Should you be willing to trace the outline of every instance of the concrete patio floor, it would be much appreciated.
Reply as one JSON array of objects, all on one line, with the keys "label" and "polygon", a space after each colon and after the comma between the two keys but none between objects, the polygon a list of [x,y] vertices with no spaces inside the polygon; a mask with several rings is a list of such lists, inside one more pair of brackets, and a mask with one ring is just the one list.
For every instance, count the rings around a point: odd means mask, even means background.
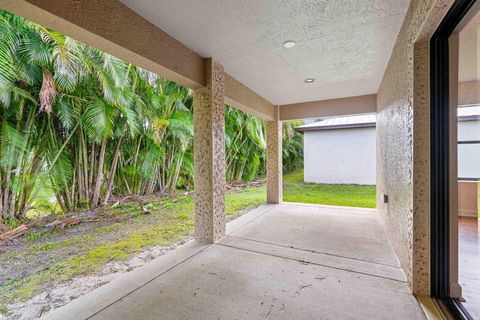
[{"label": "concrete patio floor", "polygon": [[325,319],[426,319],[415,297],[410,293],[405,280],[405,276],[374,209],[365,209],[293,204],[286,203],[281,205],[265,205],[229,223],[227,227],[228,236],[215,245],[204,245],[192,241],[111,283],[100,288],[46,315],[47,319]]}]

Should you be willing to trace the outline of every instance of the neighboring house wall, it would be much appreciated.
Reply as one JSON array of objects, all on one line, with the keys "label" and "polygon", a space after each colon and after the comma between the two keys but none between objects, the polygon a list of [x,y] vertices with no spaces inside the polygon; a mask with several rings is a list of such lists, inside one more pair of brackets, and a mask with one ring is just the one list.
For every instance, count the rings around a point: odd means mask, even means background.
[{"label": "neighboring house wall", "polygon": [[305,182],[323,183],[332,184],[367,184],[374,185],[376,181],[376,150],[376,135],[374,126],[369,128],[335,129],[312,131],[304,131],[304,178]]}]

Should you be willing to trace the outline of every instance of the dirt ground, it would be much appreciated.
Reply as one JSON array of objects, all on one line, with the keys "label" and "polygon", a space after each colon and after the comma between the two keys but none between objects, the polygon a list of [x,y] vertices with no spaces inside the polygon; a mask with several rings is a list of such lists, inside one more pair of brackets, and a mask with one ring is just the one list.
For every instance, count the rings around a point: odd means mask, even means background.
[{"label": "dirt ground", "polygon": [[42,287],[42,292],[33,296],[30,300],[23,302],[15,302],[9,306],[8,315],[0,315],[0,319],[5,320],[22,319],[34,319],[39,318],[50,311],[60,307],[112,281],[126,273],[131,271],[148,263],[154,259],[174,249],[192,238],[188,237],[179,242],[166,247],[155,246],[141,252],[133,256],[128,260],[123,262],[113,261],[109,263],[99,272],[89,276],[75,277],[67,281],[60,283],[53,282],[47,284]]}]

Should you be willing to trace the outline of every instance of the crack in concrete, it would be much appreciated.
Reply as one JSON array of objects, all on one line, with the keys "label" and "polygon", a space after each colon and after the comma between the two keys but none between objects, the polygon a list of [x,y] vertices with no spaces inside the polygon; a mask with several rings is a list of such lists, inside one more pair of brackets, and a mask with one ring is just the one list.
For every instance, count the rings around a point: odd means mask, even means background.
[{"label": "crack in concrete", "polygon": [[304,264],[308,264],[315,265],[332,269],[340,270],[357,274],[384,279],[401,283],[406,283],[406,281],[387,277],[373,274],[359,271],[357,271],[346,268],[335,267],[324,264],[317,263],[313,262],[308,262],[301,259],[297,259],[269,253],[261,252],[250,249],[241,248],[230,245],[218,243],[214,245],[216,245],[248,252],[265,255],[269,256],[298,262]]}]

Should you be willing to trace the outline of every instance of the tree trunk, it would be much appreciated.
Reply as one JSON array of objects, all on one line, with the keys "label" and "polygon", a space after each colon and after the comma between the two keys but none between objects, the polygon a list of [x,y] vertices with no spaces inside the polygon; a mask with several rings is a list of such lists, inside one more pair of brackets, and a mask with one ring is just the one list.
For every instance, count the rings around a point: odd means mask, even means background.
[{"label": "tree trunk", "polygon": [[179,154],[177,161],[176,160],[176,165],[174,173],[174,175],[170,188],[171,192],[175,192],[178,180],[180,173],[181,167],[183,163],[183,154],[181,154],[180,156]]},{"label": "tree trunk", "polygon": [[42,160],[40,156],[35,155],[33,158],[32,164],[29,174],[28,172],[29,180],[25,184],[24,189],[21,195],[21,200],[18,205],[17,203],[18,211],[24,214],[30,209],[33,199],[33,197],[30,198],[31,195],[37,180],[37,178],[41,168]]},{"label": "tree trunk", "polygon": [[81,144],[80,158],[82,159],[83,175],[82,179],[83,181],[84,192],[84,196],[83,200],[86,200],[90,198],[88,180],[89,182],[88,169],[88,165],[87,144],[84,138],[84,134],[83,129],[81,126],[79,131],[80,137],[80,146]]},{"label": "tree trunk", "polygon": [[85,187],[86,182],[83,178],[84,166],[83,158],[81,152],[82,144],[80,141],[79,146],[79,147],[77,151],[77,156],[76,158],[77,160],[75,164],[75,168],[77,173],[78,188],[77,195],[77,199],[74,199],[74,203],[76,203],[86,198],[85,196],[86,194],[86,185]]},{"label": "tree trunk", "polygon": [[107,182],[106,192],[103,204],[107,204],[110,197],[113,186],[116,170],[119,157],[120,153],[121,144],[123,139],[121,138],[120,138],[117,144],[116,148],[111,167]]},{"label": "tree trunk", "polygon": [[88,178],[88,184],[87,188],[88,192],[88,197],[90,200],[93,195],[93,189],[92,191],[93,183],[93,178],[95,174],[95,143],[92,143],[92,151],[90,161],[90,175]]},{"label": "tree trunk", "polygon": [[155,182],[157,178],[157,165],[154,165],[154,168],[152,176],[148,184],[147,191],[146,189],[146,194],[149,195],[153,193],[155,185]]},{"label": "tree trunk", "polygon": [[100,196],[101,187],[103,183],[103,171],[105,152],[107,141],[105,137],[102,143],[99,156],[98,165],[97,177],[93,193],[92,202],[92,206],[97,206],[99,202]]}]

